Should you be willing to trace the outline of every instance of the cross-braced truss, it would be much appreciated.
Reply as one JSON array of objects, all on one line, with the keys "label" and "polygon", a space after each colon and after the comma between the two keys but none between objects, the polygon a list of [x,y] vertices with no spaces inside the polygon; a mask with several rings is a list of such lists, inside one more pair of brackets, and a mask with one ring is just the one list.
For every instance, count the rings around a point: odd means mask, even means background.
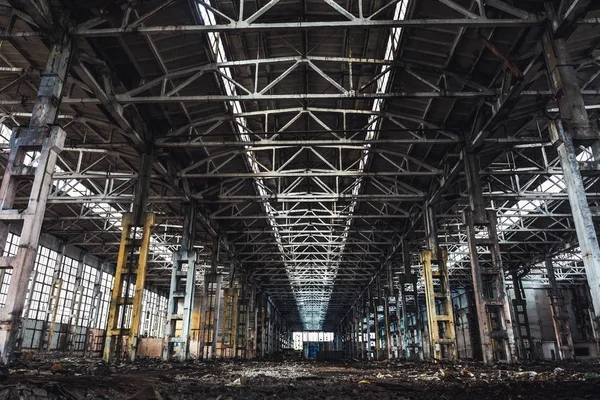
[{"label": "cross-braced truss", "polygon": [[[77,56],[73,59],[57,121],[68,134],[48,200],[44,230],[110,261],[118,252],[121,218],[134,200],[142,155],[152,148],[154,156],[148,195],[149,208],[156,213],[148,280],[154,285],[168,287],[171,255],[181,239],[184,203],[197,202],[199,262],[208,265],[215,250],[221,270],[229,270],[230,261],[271,297],[276,306],[296,328],[332,330],[374,278],[391,263],[394,276],[403,271],[399,245],[407,239],[415,265],[425,237],[423,215],[425,203],[437,211],[439,242],[448,252],[451,285],[470,285],[471,277],[466,230],[461,215],[469,200],[463,165],[467,153],[476,153],[486,206],[496,209],[503,266],[528,272],[528,279],[545,285],[544,259],[550,254],[555,260],[557,279],[575,284],[586,277],[577,252],[577,239],[557,153],[549,139],[548,124],[559,115],[540,44],[553,8],[559,22],[550,29],[568,38],[569,49],[590,118],[597,118],[600,68],[596,52],[599,14],[592,1],[551,1],[547,3],[498,0],[269,0],[83,1],[71,6],[69,23],[60,22],[54,2],[42,1],[48,8],[33,7],[31,0],[7,0],[0,10],[3,42],[0,48],[0,119],[6,128],[28,123],[42,70],[58,26],[64,26],[76,40]],[[597,173],[586,146],[578,148],[589,203],[593,206],[600,200]]]}]

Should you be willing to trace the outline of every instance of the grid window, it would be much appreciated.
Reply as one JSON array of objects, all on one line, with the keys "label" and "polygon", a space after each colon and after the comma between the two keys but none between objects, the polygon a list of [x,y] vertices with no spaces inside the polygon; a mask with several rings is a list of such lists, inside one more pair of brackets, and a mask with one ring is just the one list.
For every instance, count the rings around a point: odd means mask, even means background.
[{"label": "grid window", "polygon": [[24,313],[27,312],[27,318],[32,319],[45,319],[48,308],[49,300],[49,294],[52,286],[53,276],[57,263],[58,253],[55,251],[43,246],[39,246],[34,267],[34,273],[30,280],[26,306]]},{"label": "grid window", "polygon": [[100,273],[97,269],[89,265],[85,264],[83,267],[81,284],[82,288],[79,309],[79,315],[78,326],[91,326],[91,321],[93,302],[94,290],[97,274]]},{"label": "grid window", "polygon": [[153,291],[148,290],[144,290],[142,307],[141,330],[142,335],[150,337],[162,337],[164,329],[164,325],[166,322],[167,300],[166,296],[162,296]]},{"label": "grid window", "polygon": [[60,298],[58,304],[56,322],[63,323],[69,323],[71,316],[74,297],[76,275],[79,262],[71,257],[63,256],[60,278],[62,281],[62,285],[60,293]]},{"label": "grid window", "polygon": [[99,329],[105,329],[108,321],[108,316],[114,278],[111,274],[105,272],[101,272],[102,275],[100,281],[100,296],[97,314],[92,326]]},{"label": "grid window", "polygon": [[159,295],[158,300],[157,319],[158,325],[154,336],[158,337],[162,337],[164,333],[164,329],[166,322],[166,315],[168,303],[167,297]]},{"label": "grid window", "polygon": [[[2,269],[0,272],[0,307],[4,307],[6,304],[6,299],[12,274],[12,269]],[[16,255],[20,237],[14,234],[8,233],[7,239],[4,251],[4,255],[7,256],[12,257]]]}]

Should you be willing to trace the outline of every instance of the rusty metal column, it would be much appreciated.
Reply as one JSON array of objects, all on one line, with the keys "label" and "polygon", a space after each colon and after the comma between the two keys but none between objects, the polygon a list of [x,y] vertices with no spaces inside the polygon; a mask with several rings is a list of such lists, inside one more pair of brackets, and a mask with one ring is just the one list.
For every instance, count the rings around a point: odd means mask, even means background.
[{"label": "rusty metal column", "polygon": [[[496,218],[494,210],[487,210],[487,221],[474,222],[474,213],[468,209],[463,212],[464,222],[466,226],[473,283],[481,343],[482,347],[483,361],[488,365],[503,357],[508,362],[512,362],[516,356],[516,350],[509,302],[505,290],[504,272],[502,265],[496,228]],[[489,247],[492,260],[484,261],[480,259],[478,247]],[[483,228],[479,232],[476,228]]]},{"label": "rusty metal column", "polygon": [[235,358],[247,359],[248,354],[249,320],[248,292],[247,287],[248,285],[246,273],[239,278],[240,287],[238,299],[237,313],[236,338],[235,340],[236,344]]},{"label": "rusty metal column", "polygon": [[570,324],[570,319],[569,314],[565,300],[558,286],[551,257],[547,255],[545,263],[550,286],[549,295],[553,320],[553,324],[555,333],[557,350],[558,356],[560,360],[570,359],[574,359],[575,354],[574,350],[574,346]]},{"label": "rusty metal column", "polygon": [[251,290],[249,298],[249,317],[248,321],[249,327],[249,338],[248,342],[249,350],[249,358],[256,358],[258,355],[257,349],[258,347],[258,318],[257,295],[257,287],[256,283],[251,283]]},{"label": "rusty metal column", "polygon": [[215,237],[213,241],[213,245],[211,257],[211,267],[210,272],[205,273],[204,280],[204,289],[205,287],[203,302],[202,327],[202,344],[201,342],[202,353],[201,357],[205,359],[213,358],[217,358],[217,348],[219,320],[219,313],[221,297],[221,287],[223,275],[218,272],[219,238]]},{"label": "rusty metal column", "polygon": [[429,249],[421,251],[421,261],[423,265],[423,278],[424,282],[430,343],[433,358],[437,360],[453,360],[457,358],[453,307],[450,289],[448,272],[446,264],[446,256],[438,244],[436,219],[434,211],[428,204],[425,209],[425,227]]},{"label": "rusty metal column", "polygon": [[[464,151],[463,156],[470,203],[470,207],[463,212],[463,221],[466,227],[470,260],[483,359],[485,363],[490,364],[501,358],[508,362],[512,362],[516,357],[516,353],[510,303],[507,295],[497,230],[496,214],[494,210],[485,210],[481,188],[478,163],[475,154]],[[490,257],[481,257],[480,248],[488,248]]]},{"label": "rusty metal column", "polygon": [[[135,360],[137,350],[141,319],[143,295],[150,244],[151,230],[154,225],[154,214],[146,213],[142,223],[135,224],[135,213],[123,214],[121,239],[109,312],[103,355],[105,361],[111,361],[128,357],[131,361]],[[141,229],[141,236],[137,229]]]},{"label": "rusty metal column", "polygon": [[527,309],[527,302],[525,298],[525,294],[522,282],[522,277],[516,267],[510,270],[513,283],[513,288],[515,297],[512,301],[513,311],[513,329],[516,341],[518,354],[521,359],[525,360],[533,358],[534,353],[533,341],[531,334]]},{"label": "rusty metal column", "polygon": [[135,361],[139,340],[143,297],[148,260],[150,249],[151,233],[155,220],[154,214],[146,211],[148,194],[154,158],[154,149],[151,141],[142,156],[140,170],[135,188],[134,200],[131,209],[131,213],[124,213],[121,225],[122,230],[108,319],[103,355],[105,361],[111,361],[125,357]]},{"label": "rusty metal column", "polygon": [[565,38],[554,38],[551,32],[547,30],[542,38],[546,63],[550,75],[552,87],[556,97],[562,119],[552,121],[549,127],[550,137],[558,152],[577,235],[593,303],[596,317],[600,316],[600,249],[596,232],[586,195],[576,151],[576,144],[591,145],[593,150],[596,163],[590,166],[597,171],[600,160],[600,154],[598,141],[599,135],[597,129],[592,129],[576,77],[574,66],[570,58]]},{"label": "rusty metal column", "polygon": [[[2,361],[6,363],[11,357],[18,338],[27,290],[36,255],[47,199],[58,154],[63,148],[65,133],[59,126],[55,125],[64,86],[73,52],[73,41],[66,37],[63,42],[52,47],[45,69],[42,73],[36,100],[28,127],[20,127],[13,129],[10,144],[11,149],[5,169],[0,192],[0,248],[4,249],[10,224],[22,224],[19,245],[15,257],[0,257],[0,268],[13,268],[5,306],[0,311],[0,349]],[[24,210],[13,208],[19,182],[25,179],[32,181],[28,204]],[[34,151],[38,151],[37,166],[27,156]]]},{"label": "rusty metal column", "polygon": [[232,260],[229,276],[229,284],[223,292],[223,308],[222,323],[223,325],[221,339],[221,358],[234,358],[236,351],[238,312],[239,289],[235,282],[235,262]]}]

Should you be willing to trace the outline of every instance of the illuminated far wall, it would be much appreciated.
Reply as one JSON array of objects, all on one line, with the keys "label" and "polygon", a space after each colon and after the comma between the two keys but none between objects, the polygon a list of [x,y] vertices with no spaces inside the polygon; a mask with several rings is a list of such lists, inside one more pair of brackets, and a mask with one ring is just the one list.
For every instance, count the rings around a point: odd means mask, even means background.
[{"label": "illuminated far wall", "polygon": [[303,350],[303,344],[306,342],[324,342],[334,342],[334,333],[332,332],[306,331],[301,332],[293,332],[293,349],[299,351]]}]

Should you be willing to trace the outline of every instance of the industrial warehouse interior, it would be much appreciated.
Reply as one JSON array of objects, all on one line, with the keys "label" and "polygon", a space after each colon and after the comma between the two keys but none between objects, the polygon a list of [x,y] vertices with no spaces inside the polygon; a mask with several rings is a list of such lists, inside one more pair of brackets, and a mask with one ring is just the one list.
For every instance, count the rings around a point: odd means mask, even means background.
[{"label": "industrial warehouse interior", "polygon": [[0,0],[0,399],[458,399],[599,399],[600,393],[600,1],[585,0]]}]

